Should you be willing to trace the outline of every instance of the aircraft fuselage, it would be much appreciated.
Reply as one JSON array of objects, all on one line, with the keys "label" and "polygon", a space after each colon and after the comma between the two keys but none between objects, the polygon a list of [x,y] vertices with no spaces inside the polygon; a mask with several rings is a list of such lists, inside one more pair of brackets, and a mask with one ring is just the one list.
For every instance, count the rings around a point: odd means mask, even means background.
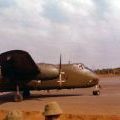
[{"label": "aircraft fuselage", "polygon": [[[23,81],[20,84],[20,90],[23,90],[24,86],[25,86],[31,90],[43,90],[60,89],[66,89],[79,88],[83,88],[92,87],[98,84],[99,80],[98,82],[98,76],[94,73],[88,69],[83,66],[79,66],[82,64],[65,64],[63,65],[62,66],[62,71],[61,78],[58,77],[57,79],[47,80],[42,80],[38,79],[29,81],[27,83]],[[15,86],[14,82],[12,82],[9,80],[5,80],[1,78],[0,81],[0,91],[13,91],[15,90]],[[48,64],[44,65],[46,64],[42,65],[44,64],[39,64],[43,70],[45,74],[45,72],[47,68],[47,72],[51,73],[50,72],[50,68],[48,71],[47,66],[46,69],[45,66]],[[49,68],[51,67],[49,64]]]}]

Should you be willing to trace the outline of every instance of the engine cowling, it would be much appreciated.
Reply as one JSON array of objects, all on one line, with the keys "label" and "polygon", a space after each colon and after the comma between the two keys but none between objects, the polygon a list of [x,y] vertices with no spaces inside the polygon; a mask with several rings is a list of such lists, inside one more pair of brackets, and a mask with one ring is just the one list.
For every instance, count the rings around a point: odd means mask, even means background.
[{"label": "engine cowling", "polygon": [[45,80],[49,80],[54,79],[59,77],[59,70],[56,66],[51,64],[47,64],[41,63],[42,64],[38,64],[39,70],[40,68],[40,73],[37,77],[37,79]]}]

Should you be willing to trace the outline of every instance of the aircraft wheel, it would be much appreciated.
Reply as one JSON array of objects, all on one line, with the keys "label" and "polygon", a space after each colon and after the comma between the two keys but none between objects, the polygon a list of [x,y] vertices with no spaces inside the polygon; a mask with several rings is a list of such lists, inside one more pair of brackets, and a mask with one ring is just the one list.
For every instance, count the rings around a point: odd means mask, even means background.
[{"label": "aircraft wheel", "polygon": [[26,98],[30,97],[30,90],[28,89],[24,89],[23,93],[23,97]]},{"label": "aircraft wheel", "polygon": [[100,95],[100,90],[94,90],[93,93],[93,95]]},{"label": "aircraft wheel", "polygon": [[21,102],[23,99],[23,97],[20,93],[19,95],[15,95],[14,97],[14,101],[17,102]]}]

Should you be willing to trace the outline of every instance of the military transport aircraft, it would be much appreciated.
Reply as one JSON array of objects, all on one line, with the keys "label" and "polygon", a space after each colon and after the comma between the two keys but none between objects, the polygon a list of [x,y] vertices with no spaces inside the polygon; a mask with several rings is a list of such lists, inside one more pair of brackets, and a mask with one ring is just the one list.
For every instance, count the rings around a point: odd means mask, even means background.
[{"label": "military transport aircraft", "polygon": [[[22,97],[26,97],[30,96],[30,90],[43,90],[62,89],[82,88],[84,88],[96,86],[95,88],[97,89],[93,90],[93,95],[98,95],[100,94],[99,85],[99,79],[97,75],[91,70],[80,63],[70,64],[62,64],[61,61],[61,55],[60,57],[60,61],[59,65],[48,64],[42,63],[36,64],[31,57],[28,52],[21,50],[12,50],[10,51],[5,52],[1,54],[0,55],[0,90],[1,92],[16,91],[14,99],[16,101],[20,101],[24,98]],[[22,95],[20,91],[24,91]]]}]

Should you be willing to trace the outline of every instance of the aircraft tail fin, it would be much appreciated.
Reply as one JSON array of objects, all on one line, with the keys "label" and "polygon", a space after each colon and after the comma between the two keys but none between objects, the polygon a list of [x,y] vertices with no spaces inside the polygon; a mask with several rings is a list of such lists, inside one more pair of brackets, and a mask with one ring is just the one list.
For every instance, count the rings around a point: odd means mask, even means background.
[{"label": "aircraft tail fin", "polygon": [[41,71],[39,71],[37,66],[30,55],[26,51],[18,50],[13,50],[5,52],[1,54],[0,55],[0,64],[1,68],[2,76],[12,79],[14,78],[15,79],[24,79],[24,77],[27,77],[28,78],[32,76],[36,75]]}]

